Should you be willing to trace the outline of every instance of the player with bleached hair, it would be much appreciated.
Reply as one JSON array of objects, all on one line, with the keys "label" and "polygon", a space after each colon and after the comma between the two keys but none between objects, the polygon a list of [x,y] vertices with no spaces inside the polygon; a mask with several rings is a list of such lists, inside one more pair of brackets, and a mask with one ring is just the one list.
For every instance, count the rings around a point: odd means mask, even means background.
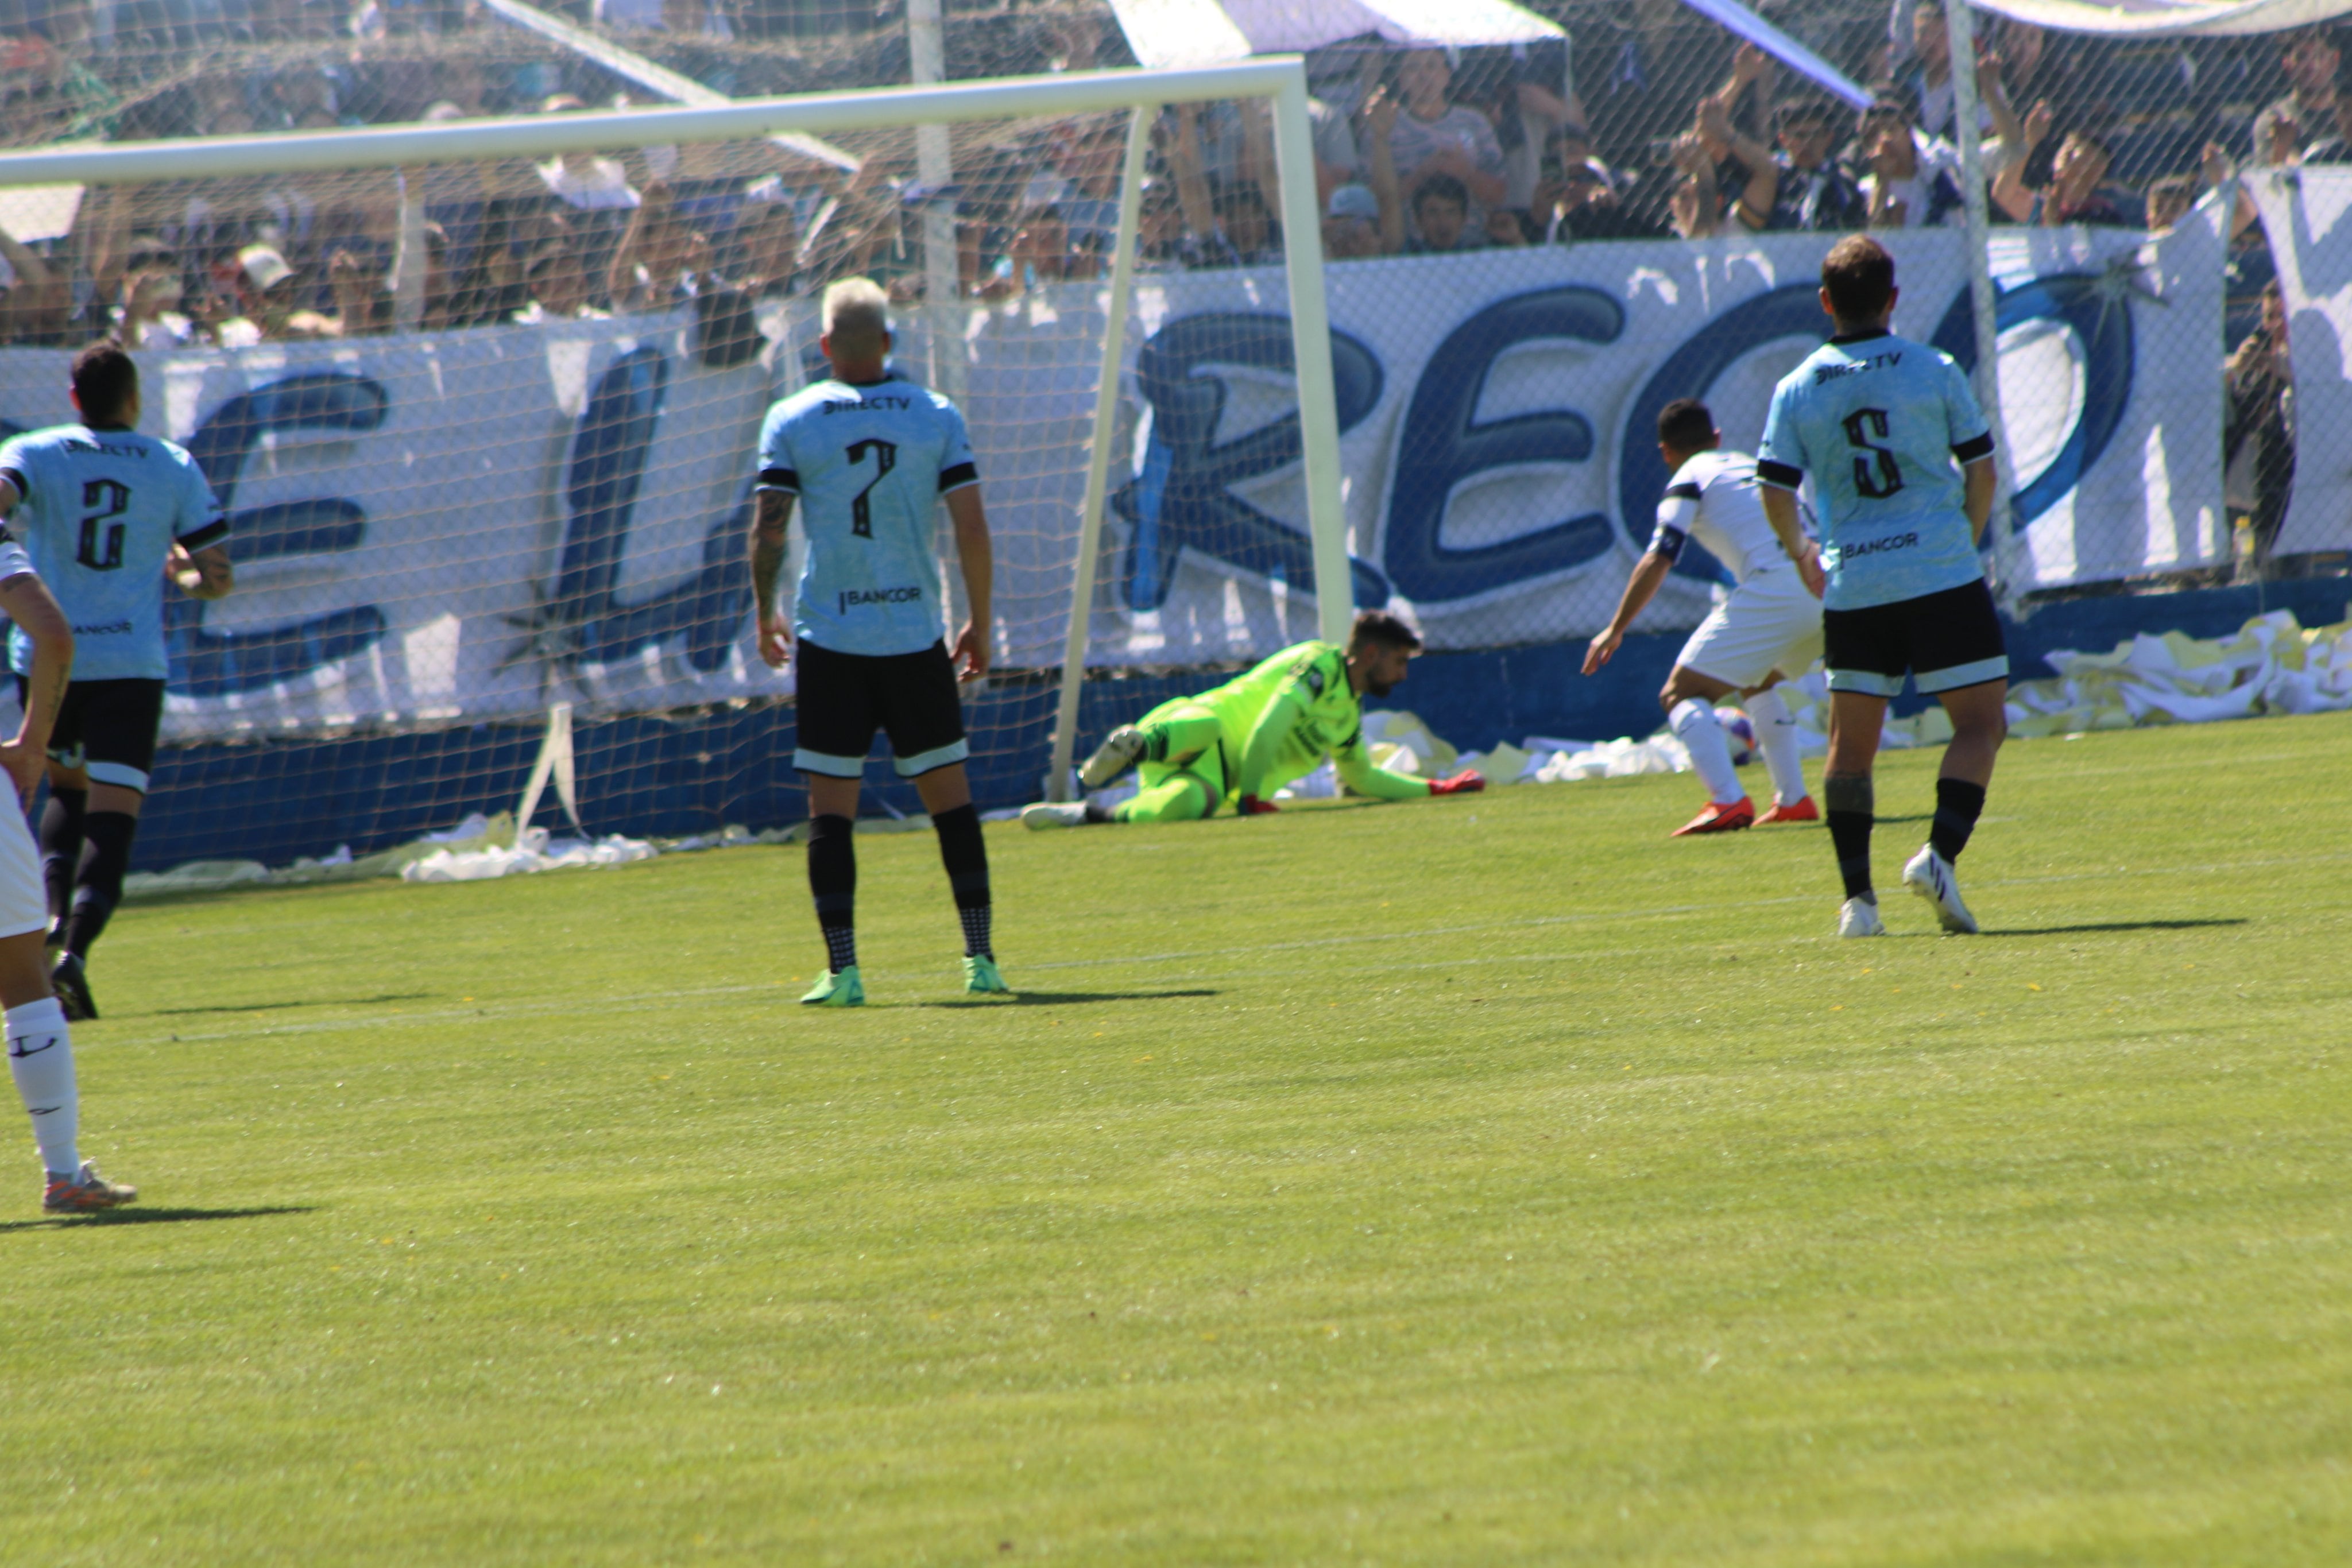
[{"label": "player with bleached hair", "polygon": [[[1672,477],[1658,507],[1653,541],[1630,578],[1612,622],[1591,641],[1581,673],[1592,676],[1611,661],[1628,630],[1694,538],[1727,567],[1738,585],[1688,638],[1658,697],[1674,732],[1683,741],[1711,801],[1673,836],[1728,832],[1760,823],[1815,821],[1820,813],[1806,790],[1793,718],[1774,686],[1780,679],[1802,674],[1822,653],[1822,610],[1765,516],[1754,457],[1725,448],[1710,411],[1696,399],[1669,402],[1657,420],[1659,449]],[[1741,692],[1774,788],[1774,804],[1759,818],[1740,782],[1713,702]]]},{"label": "player with bleached hair", "polygon": [[[958,683],[982,678],[989,669],[992,555],[975,463],[961,414],[949,399],[897,377],[887,365],[892,344],[885,293],[864,277],[835,282],[823,296],[821,347],[833,374],[772,407],[763,426],[751,559],[761,657],[772,668],[796,668],[797,767],[807,779],[810,799],[809,883],[827,953],[827,969],[802,1001],[835,1007],[862,1006],[866,997],[856,954],[854,828],[867,752],[877,727],[888,734],[898,775],[913,781],[933,822],[964,937],[965,989],[984,995],[1008,992],[992,954],[992,903],[986,850],[964,763],[969,755]],[[943,499],[952,523],[971,619],[946,645],[933,517]],[[789,624],[778,608],[777,581],[796,499],[807,546]]]},{"label": "player with bleached hair", "polygon": [[[1868,236],[1849,235],[1832,249],[1822,266],[1821,301],[1836,332],[1777,385],[1757,462],[1768,519],[1815,591],[1822,593],[1832,720],[1824,781],[1827,822],[1845,890],[1838,930],[1843,937],[1884,935],[1869,864],[1874,808],[1873,769],[1887,703],[1909,678],[1943,704],[1955,731],[1942,758],[1929,841],[1904,868],[1901,880],[1932,906],[1946,931],[1973,934],[1979,927],[1958,890],[1954,865],[1977,823],[2006,727],[2007,660],[2003,633],[1979,552],[1995,498],[1994,439],[1964,373],[1948,354],[1888,330],[1898,296],[1892,256]],[[1796,490],[1810,476],[1822,533],[1818,558],[1801,530]]]},{"label": "player with bleached hair", "polygon": [[1134,724],[1118,727],[1080,768],[1080,782],[1088,789],[1103,789],[1134,765],[1141,770],[1139,794],[1108,811],[1087,802],[1034,803],[1023,810],[1022,821],[1033,830],[1115,822],[1168,822],[1206,819],[1229,801],[1239,817],[1274,812],[1274,792],[1332,758],[1339,781],[1359,793],[1388,801],[1478,791],[1486,781],[1473,769],[1434,781],[1375,766],[1361,734],[1361,695],[1386,696],[1404,677],[1422,640],[1402,620],[1385,612],[1359,612],[1345,647],[1318,639],[1286,648],[1221,687],[1198,695],[1171,699]]}]

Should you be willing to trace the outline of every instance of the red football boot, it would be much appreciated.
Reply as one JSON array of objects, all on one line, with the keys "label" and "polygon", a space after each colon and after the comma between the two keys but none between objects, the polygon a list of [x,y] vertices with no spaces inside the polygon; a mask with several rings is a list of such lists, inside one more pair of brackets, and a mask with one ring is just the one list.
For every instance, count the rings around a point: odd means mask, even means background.
[{"label": "red football boot", "polygon": [[1696,817],[1669,836],[1684,836],[1724,832],[1746,829],[1755,824],[1756,817],[1750,798],[1743,796],[1739,800],[1727,804],[1712,802]]},{"label": "red football boot", "polygon": [[1785,804],[1776,803],[1756,819],[1756,825],[1778,823],[1813,822],[1820,821],[1820,813],[1811,797],[1807,794],[1795,802]]}]

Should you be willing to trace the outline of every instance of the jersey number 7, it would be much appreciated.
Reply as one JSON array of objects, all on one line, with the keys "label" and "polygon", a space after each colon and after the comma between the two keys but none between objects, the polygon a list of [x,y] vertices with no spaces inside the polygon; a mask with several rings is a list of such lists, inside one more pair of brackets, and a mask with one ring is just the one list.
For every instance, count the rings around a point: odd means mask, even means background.
[{"label": "jersey number 7", "polygon": [[81,566],[97,570],[113,570],[122,566],[126,527],[118,521],[102,528],[103,549],[100,552],[101,525],[127,511],[131,497],[130,488],[112,479],[86,480],[83,486],[83,507],[97,509],[80,519],[76,559]]},{"label": "jersey number 7", "polygon": [[898,447],[895,443],[878,439],[866,439],[851,444],[846,449],[846,459],[852,465],[859,464],[870,451],[877,460],[877,473],[873,478],[852,500],[852,532],[856,537],[872,538],[869,494],[894,468]]}]

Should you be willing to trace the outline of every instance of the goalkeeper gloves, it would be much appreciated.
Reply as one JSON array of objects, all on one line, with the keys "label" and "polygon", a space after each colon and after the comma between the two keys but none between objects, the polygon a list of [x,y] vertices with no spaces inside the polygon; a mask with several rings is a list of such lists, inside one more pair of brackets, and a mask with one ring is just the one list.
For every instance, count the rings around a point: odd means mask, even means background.
[{"label": "goalkeeper gloves", "polygon": [[1236,809],[1238,815],[1243,817],[1276,813],[1280,809],[1271,801],[1262,800],[1252,794],[1244,794],[1239,799]]},{"label": "goalkeeper gloves", "polygon": [[1486,785],[1483,776],[1474,769],[1466,769],[1451,777],[1431,781],[1429,788],[1432,796],[1439,796],[1482,791]]}]

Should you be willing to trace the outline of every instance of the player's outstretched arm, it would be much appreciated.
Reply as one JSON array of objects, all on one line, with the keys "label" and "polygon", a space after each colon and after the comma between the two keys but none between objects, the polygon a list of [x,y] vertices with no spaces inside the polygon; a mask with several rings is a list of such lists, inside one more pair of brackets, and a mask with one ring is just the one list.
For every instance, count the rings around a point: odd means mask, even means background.
[{"label": "player's outstretched arm", "polygon": [[958,664],[961,680],[978,680],[988,673],[990,659],[989,632],[992,624],[992,547],[979,484],[967,484],[945,497],[954,530],[971,619],[959,632],[951,654]]},{"label": "player's outstretched arm", "polygon": [[207,601],[226,598],[234,589],[234,567],[226,546],[209,546],[192,553],[177,543],[173,545],[167,558],[167,570],[173,581],[190,597]]},{"label": "player's outstretched arm", "polygon": [[1654,550],[1645,553],[1629,578],[1616,611],[1608,625],[1591,640],[1580,672],[1588,677],[1596,674],[1612,660],[1632,622],[1645,609],[1674,564],[1664,553]]},{"label": "player's outstretched arm", "polygon": [[750,545],[750,568],[755,599],[759,652],[765,664],[781,671],[789,664],[792,648],[791,631],[778,610],[778,580],[784,559],[788,527],[793,502],[793,495],[783,490],[762,489],[755,492],[755,508]]},{"label": "player's outstretched arm", "polygon": [[68,620],[38,577],[26,570],[0,580],[0,608],[33,643],[32,667],[26,677],[23,716],[16,737],[0,745],[0,767],[11,775],[21,800],[27,800],[44,768],[44,757],[69,678],[74,656],[74,640]]}]

